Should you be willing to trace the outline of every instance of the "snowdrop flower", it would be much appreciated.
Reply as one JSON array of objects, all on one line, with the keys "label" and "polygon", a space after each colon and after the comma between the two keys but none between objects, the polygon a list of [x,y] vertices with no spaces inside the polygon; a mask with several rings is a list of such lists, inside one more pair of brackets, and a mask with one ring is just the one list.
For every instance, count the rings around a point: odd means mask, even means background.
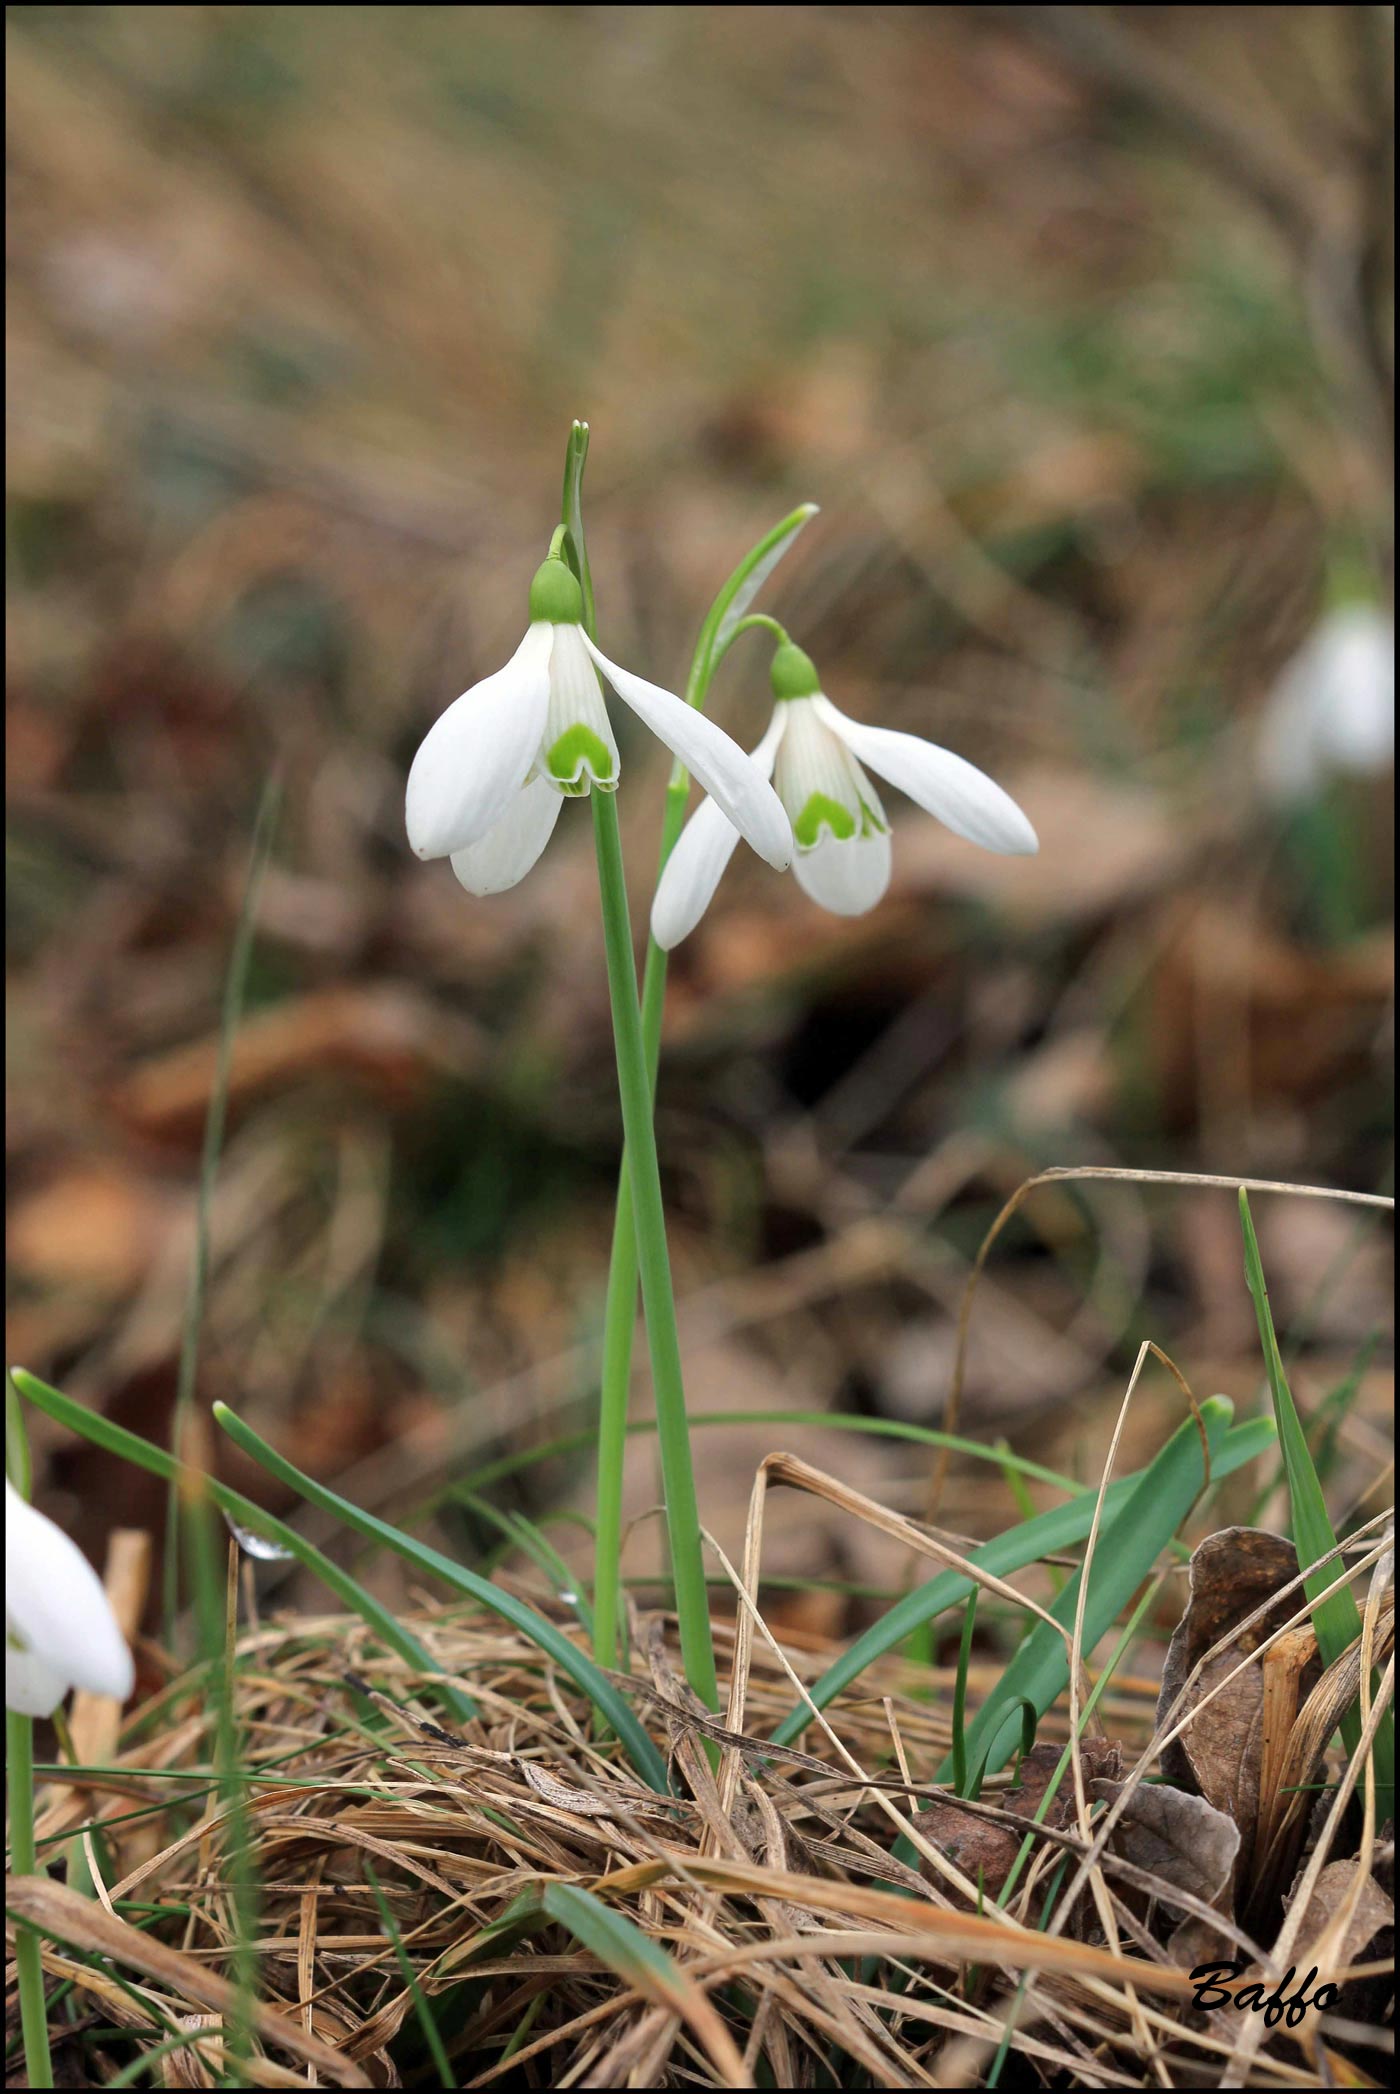
[{"label": "snowdrop flower", "polygon": [[793,843],[788,821],[765,773],[714,723],[674,695],[607,660],[583,629],[580,585],[563,559],[551,555],[537,572],[530,590],[528,631],[510,663],[463,694],[438,719],[419,748],[407,780],[406,817],[410,846],[424,860],[447,856],[461,885],[480,896],[513,887],[535,864],[551,834],[564,798],[617,789],[620,758],[596,671],[699,781],[753,848],[779,870],[791,863]]},{"label": "snowdrop flower", "polygon": [[[1035,831],[1014,801],[982,772],[959,756],[910,734],[865,725],[845,716],[823,695],[815,666],[803,651],[786,639],[777,649],[772,664],[774,715],[752,758],[773,781],[791,822],[796,848],[793,871],[807,895],[834,914],[855,916],[872,909],[887,890],[891,867],[889,823],[865,765],[963,837],[998,853],[1029,854],[1039,849]],[[724,808],[709,799],[702,804],[681,835],[659,883],[653,906],[651,930],[661,948],[671,949],[690,933],[705,912],[738,839]]]},{"label": "snowdrop flower", "polygon": [[74,1543],[55,1523],[32,1507],[6,1478],[6,1493],[6,1664],[5,1695],[7,1708],[28,1716],[49,1716],[71,1687],[80,1687],[124,1702],[135,1682],[132,1659],[98,1576]]},{"label": "snowdrop flower", "polygon": [[1285,804],[1309,797],[1332,772],[1375,773],[1394,762],[1394,620],[1373,605],[1353,602],[1329,611],[1280,675],[1265,706],[1257,748],[1261,778],[1269,798]]}]

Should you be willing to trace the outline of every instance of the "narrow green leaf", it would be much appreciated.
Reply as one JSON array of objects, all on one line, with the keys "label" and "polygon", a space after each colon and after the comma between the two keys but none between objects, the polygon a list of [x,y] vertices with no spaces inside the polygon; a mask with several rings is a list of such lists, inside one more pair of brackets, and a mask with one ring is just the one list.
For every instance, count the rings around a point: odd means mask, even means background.
[{"label": "narrow green leaf", "polygon": [[382,1927],[393,1947],[402,1978],[409,1993],[439,2076],[439,2085],[450,2094],[456,2083],[431,2006],[422,1988],[387,1899],[384,1895],[368,1855],[363,1858],[363,1867],[378,1908]]},{"label": "narrow green leaf", "polygon": [[[1188,1417],[1172,1436],[1098,1536],[1084,1610],[1083,1651],[1087,1656],[1123,1610],[1193,1506],[1206,1480],[1204,1452],[1196,1419]],[[1043,1717],[1069,1683],[1069,1650],[1065,1639],[1050,1622],[1036,1621],[972,1724],[966,1745],[973,1779],[1001,1771],[1022,1736],[1024,1707]],[[1229,1400],[1217,1395],[1201,1405],[1201,1416],[1210,1450],[1212,1470],[1233,1412]],[[1085,1571],[1080,1567],[1050,1610],[1052,1620],[1072,1632]],[[939,1780],[951,1778],[951,1756],[939,1770]]]},{"label": "narrow green leaf", "polygon": [[[1288,1485],[1293,1536],[1300,1570],[1330,1555],[1330,1559],[1303,1579],[1321,1657],[1326,1665],[1334,1664],[1362,1634],[1361,1615],[1349,1586],[1320,1598],[1340,1572],[1341,1560],[1333,1554],[1337,1544],[1312,1454],[1284,1371],[1246,1189],[1241,1187],[1238,1194],[1247,1284],[1253,1300]],[[1387,1714],[1378,1730],[1373,1750],[1379,1817],[1391,1816],[1394,1805],[1394,1720]],[[1360,1706],[1355,1704],[1342,1716],[1339,1726],[1349,1754],[1358,1752],[1361,1735]]]},{"label": "narrow green leaf", "polygon": [[952,1735],[953,1781],[955,1792],[961,1797],[968,1796],[965,1720],[967,1677],[969,1667],[979,1588],[974,1587],[965,1608],[954,1689],[951,1722]]},{"label": "narrow green leaf", "polygon": [[702,644],[706,650],[706,668],[710,675],[723,656],[747,610],[809,520],[818,513],[818,505],[806,502],[775,526],[741,561],[719,592],[702,629]]},{"label": "narrow green leaf", "polygon": [[225,1405],[216,1402],[213,1416],[234,1442],[276,1478],[365,1537],[386,1546],[424,1572],[434,1575],[511,1623],[569,1676],[615,1730],[637,1771],[657,1793],[669,1794],[664,1761],[626,1701],[587,1655],[579,1650],[553,1625],[511,1595],[345,1499],[298,1470]]},{"label": "narrow green leaf", "polygon": [[495,1528],[535,1563],[548,1580],[561,1600],[571,1606],[589,1636],[593,1633],[592,1611],[583,1595],[577,1590],[578,1579],[537,1525],[521,1513],[498,1510],[478,1494],[465,1488],[453,1493],[456,1501]]},{"label": "narrow green leaf", "polygon": [[[282,1545],[327,1586],[348,1610],[359,1614],[379,1640],[419,1671],[431,1674],[441,1669],[424,1647],[359,1583],[283,1522],[215,1479],[202,1480],[211,1500],[243,1526]],[[170,1453],[96,1413],[21,1368],[13,1368],[9,1377],[18,1393],[52,1418],[87,1440],[174,1484],[180,1479],[182,1466]],[[433,1686],[456,1721],[465,1722],[476,1714],[475,1703],[444,1681]]]},{"label": "narrow green leaf", "polygon": [[[872,1663],[902,1643],[921,1623],[966,1599],[975,1582],[961,1572],[945,1571],[903,1597],[866,1631],[809,1690],[817,1709],[824,1708]],[[1086,1491],[1067,1503],[1003,1533],[969,1555],[969,1563],[1003,1578],[1042,1557],[1083,1541],[1091,1529],[1097,1492]],[[1212,1463],[1212,1479],[1217,1481],[1254,1459],[1276,1441],[1272,1420],[1256,1418],[1229,1431]],[[1104,1518],[1117,1513],[1143,1481],[1146,1470],[1112,1483],[1105,1494]],[[776,1744],[793,1744],[812,1718],[805,1702],[790,1712],[772,1734]],[[999,1459],[994,1450],[985,1449],[988,1458]]]},{"label": "narrow green leaf", "polygon": [[683,1979],[669,1955],[627,1917],[584,1888],[559,1881],[548,1882],[541,1898],[546,1916],[565,1927],[594,1955],[630,1984],[635,1985],[660,2002],[680,2009],[683,2000],[696,1989]]},{"label": "narrow green leaf", "polygon": [[596,608],[582,520],[581,493],[589,441],[589,429],[586,423],[576,420],[572,426],[566,449],[561,511],[561,519],[569,534],[569,548],[583,597],[585,631],[596,640]]},{"label": "narrow green leaf", "polygon": [[[942,1447],[1074,1494],[1084,1487],[1074,1479],[998,1447],[897,1420],[834,1412],[746,1407],[735,1411],[690,1413],[691,1430],[712,1427],[732,1428],[737,1424],[815,1425],[830,1430],[891,1438],[918,1445]],[[499,1481],[550,1460],[564,1458],[594,1445],[598,1434],[591,1428],[560,1435],[535,1447],[506,1455],[471,1472],[470,1488],[481,1493]],[[447,1483],[418,1510],[425,1515],[445,1499],[456,1496],[462,1486]],[[625,1423],[626,1436],[656,1432],[655,1418],[638,1418]]]},{"label": "narrow green leaf", "polygon": [[[280,775],[274,771],[264,787],[255,818],[248,870],[224,982],[214,1075],[206,1114],[197,1193],[195,1241],[186,1299],[170,1433],[172,1451],[178,1455],[195,1392],[199,1346],[209,1270],[213,1200],[223,1140],[235,1037],[241,1021],[261,887],[271,851],[281,797]],[[200,1656],[207,1659],[218,1646],[218,1596],[222,1551],[210,1525],[206,1507],[194,1499],[188,1541],[200,1632]],[[163,1572],[164,1633],[171,1643],[178,1606],[182,1502],[174,1489],[168,1497]]]},{"label": "narrow green leaf", "polygon": [[[679,2014],[709,2051],[716,2066],[739,2076],[743,2066],[728,2032],[708,1994],[678,1967],[664,1949],[624,1915],[584,1888],[553,1879],[544,1888],[542,1902],[547,1917],[564,1926],[601,1962],[645,1996]],[[719,2082],[734,2085],[734,2077]]]}]

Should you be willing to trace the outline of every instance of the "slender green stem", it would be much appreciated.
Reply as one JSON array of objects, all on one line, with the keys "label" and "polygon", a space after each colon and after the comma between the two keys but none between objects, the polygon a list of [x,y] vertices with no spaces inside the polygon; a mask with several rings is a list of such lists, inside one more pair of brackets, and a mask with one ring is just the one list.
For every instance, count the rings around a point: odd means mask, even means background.
[{"label": "slender green stem", "polygon": [[[615,795],[595,790],[591,796],[627,1167],[634,1221],[631,1233],[648,1330],[671,1555],[684,1671],[692,1688],[710,1708],[718,1709],[718,1690],[682,1378],[681,1362],[652,1117],[652,1077],[643,1035]],[[606,1561],[600,1526],[598,1562]]]},{"label": "slender green stem", "polygon": [[[17,1876],[42,1873],[36,1855],[34,1820],[33,1718],[6,1708],[6,1761],[11,1872]],[[27,1924],[16,1927],[16,1956],[23,2042],[29,2086],[48,2090],[53,2084],[39,1936]],[[6,1473],[15,1490],[27,1500],[30,1496],[32,1472],[27,1434],[18,1392],[6,1384]]]},{"label": "slender green stem", "polygon": [[[604,1319],[598,1458],[594,1612],[594,1654],[600,1664],[616,1669],[626,1658],[625,1647],[618,1649],[621,1581],[623,1468],[639,1276],[629,1156],[625,1148],[620,1169]],[[646,1075],[649,1125],[657,1074],[668,955],[649,938],[641,997],[641,1036]],[[668,859],[684,822],[689,779],[668,786],[658,875]]]},{"label": "slender green stem", "polygon": [[[243,1007],[261,883],[270,852],[281,795],[280,773],[274,773],[265,784],[255,819],[248,874],[225,977],[215,1071],[205,1122],[196,1208],[195,1244],[187,1293],[171,1428],[171,1450],[178,1460],[186,1458],[185,1436],[193,1409],[200,1338],[210,1263],[213,1194],[223,1142],[234,1043]],[[179,1604],[180,1528],[182,1506],[178,1490],[172,1489],[168,1498],[163,1567],[163,1614],[166,1639],[173,1644]]]},{"label": "slender green stem", "polygon": [[[17,1876],[38,1874],[34,1834],[34,1814],[32,1718],[7,1710],[6,1721],[11,1871]],[[28,1925],[16,1927],[15,1945],[22,2028],[28,2086],[47,2090],[54,2085],[48,2040],[47,2013],[39,1937]]]},{"label": "slender green stem", "polygon": [[[606,1300],[601,1374],[594,1603],[594,1650],[598,1663],[615,1668],[627,1658],[620,1644],[623,1461],[637,1308],[638,1268],[630,1161],[625,1149],[620,1168]],[[785,631],[763,614],[744,615],[749,603],[816,510],[806,503],[781,520],[740,562],[715,598],[702,625],[687,678],[685,700],[702,710],[717,666],[740,633],[758,626],[785,640]],[[562,511],[584,596],[586,629],[596,639],[593,596],[581,510],[581,487],[588,433],[585,425],[575,424],[567,450]],[[668,956],[649,938],[643,978],[641,1024],[648,1097],[648,1128],[656,1082]],[[667,789],[658,874],[664,869],[684,824],[690,776],[677,759]]]}]

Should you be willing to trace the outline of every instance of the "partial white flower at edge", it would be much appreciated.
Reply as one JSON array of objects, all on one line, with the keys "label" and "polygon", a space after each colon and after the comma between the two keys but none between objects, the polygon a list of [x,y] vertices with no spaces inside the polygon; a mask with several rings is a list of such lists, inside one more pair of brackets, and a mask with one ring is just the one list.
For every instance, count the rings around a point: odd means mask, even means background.
[{"label": "partial white flower at edge", "polygon": [[1284,805],[1316,794],[1332,772],[1380,773],[1394,761],[1395,639],[1393,618],[1371,604],[1353,603],[1329,611],[1279,676],[1264,709],[1257,746],[1260,775],[1267,796]]},{"label": "partial white flower at edge", "polygon": [[20,1715],[49,1716],[71,1687],[79,1687],[124,1702],[135,1684],[132,1657],[96,1573],[73,1541],[56,1524],[29,1504],[6,1478],[6,1530],[6,1707]]},{"label": "partial white flower at edge", "polygon": [[[976,767],[951,752],[907,733],[864,725],[843,715],[821,691],[815,667],[801,649],[784,642],[773,658],[774,716],[752,759],[772,778],[790,820],[797,848],[792,871],[810,898],[837,915],[859,916],[874,907],[888,888],[892,866],[889,824],[865,765],[959,835],[996,853],[1033,854],[1039,849],[1034,828],[1011,797]],[[651,920],[652,935],[664,950],[675,947],[699,922],[739,839],[723,808],[712,799],[704,801],[683,832],[658,884]]]},{"label": "partial white flower at edge", "polygon": [[513,887],[535,865],[551,834],[564,798],[617,789],[620,758],[596,671],[700,782],[756,851],[779,870],[791,863],[793,840],[782,806],[763,771],[714,723],[676,696],[609,661],[583,631],[580,587],[565,562],[552,557],[538,570],[531,588],[529,629],[511,661],[458,698],[429,730],[411,766],[406,795],[406,821],[411,848],[424,860],[448,856],[460,884],[479,896]]}]

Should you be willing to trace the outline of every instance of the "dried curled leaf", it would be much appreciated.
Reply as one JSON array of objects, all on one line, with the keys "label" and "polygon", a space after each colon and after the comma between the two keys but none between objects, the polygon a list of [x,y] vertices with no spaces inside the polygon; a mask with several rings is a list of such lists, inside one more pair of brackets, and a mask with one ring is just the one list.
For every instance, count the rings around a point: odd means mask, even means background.
[{"label": "dried curled leaf", "polygon": [[[1222,1912],[1229,1913],[1240,1835],[1235,1821],[1204,1798],[1164,1784],[1141,1784],[1132,1790],[1110,1839],[1110,1850],[1153,1876],[1161,1903],[1173,1909],[1172,1891],[1181,1891]],[[1188,1917],[1172,1936],[1169,1945],[1175,1961],[1190,1947],[1190,1966],[1200,1959],[1198,1944],[1216,1939],[1203,1919]],[[1122,1796],[1126,1785],[1102,1777],[1088,1784],[1090,1799],[1113,1805]]]},{"label": "dried curled leaf", "polygon": [[[1346,1965],[1364,1959],[1379,1935],[1394,1926],[1395,1910],[1392,1900],[1369,1873],[1357,1887],[1358,1859],[1332,1861],[1321,1870],[1308,1905],[1306,1915],[1296,1938],[1300,1948],[1311,1957],[1315,1944],[1355,1897],[1355,1901],[1339,1937],[1331,1943],[1330,1962]],[[1296,1881],[1290,1904],[1299,1887]]]},{"label": "dried curled leaf", "polygon": [[[1174,1725],[1198,1709],[1185,1733],[1162,1750],[1161,1770],[1177,1787],[1193,1790],[1236,1823],[1239,1834],[1238,1871],[1246,1879],[1252,1867],[1267,1735],[1286,1742],[1301,1695],[1316,1676],[1315,1645],[1307,1629],[1270,1655],[1274,1662],[1238,1667],[1303,1604],[1298,1589],[1268,1605],[1298,1573],[1296,1550],[1284,1538],[1262,1530],[1230,1527],[1206,1538],[1190,1560],[1190,1602],[1169,1646],[1158,1705],[1158,1724]],[[1224,1646],[1191,1678],[1194,1669],[1224,1638]],[[1263,1606],[1268,1609],[1247,1627],[1242,1625]]]}]

